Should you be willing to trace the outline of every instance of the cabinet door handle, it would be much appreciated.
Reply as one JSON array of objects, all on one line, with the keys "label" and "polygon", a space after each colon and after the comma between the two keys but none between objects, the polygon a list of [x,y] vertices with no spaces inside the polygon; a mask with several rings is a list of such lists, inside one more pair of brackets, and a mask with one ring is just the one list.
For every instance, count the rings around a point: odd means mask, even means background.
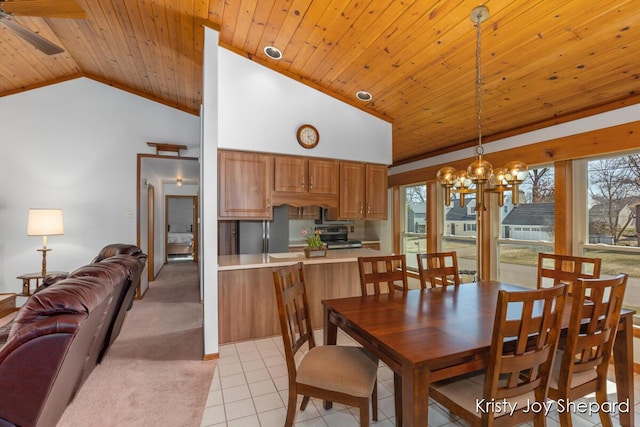
[{"label": "cabinet door handle", "polygon": [[360,203],[360,207],[359,212],[361,215],[363,212],[363,205],[364,204]]},{"label": "cabinet door handle", "polygon": [[313,188],[313,177],[310,177],[310,182],[309,187],[310,189]]},{"label": "cabinet door handle", "polygon": [[301,187],[304,188],[305,186],[305,182],[304,177],[301,182]]},{"label": "cabinet door handle", "polygon": [[367,214],[370,214],[371,212],[370,204],[367,204]]},{"label": "cabinet door handle", "polygon": [[270,199],[267,199],[266,202],[266,206],[265,210],[268,211],[271,209]]}]

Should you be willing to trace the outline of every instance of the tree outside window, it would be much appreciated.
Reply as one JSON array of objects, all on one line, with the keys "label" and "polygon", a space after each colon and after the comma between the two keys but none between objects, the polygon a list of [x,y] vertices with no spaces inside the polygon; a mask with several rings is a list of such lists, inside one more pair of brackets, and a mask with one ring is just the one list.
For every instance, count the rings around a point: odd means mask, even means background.
[{"label": "tree outside window", "polygon": [[638,212],[640,208],[640,154],[588,161],[588,173],[589,181],[588,185],[589,203],[589,243],[601,243],[625,246],[639,246],[640,238],[638,231]]}]

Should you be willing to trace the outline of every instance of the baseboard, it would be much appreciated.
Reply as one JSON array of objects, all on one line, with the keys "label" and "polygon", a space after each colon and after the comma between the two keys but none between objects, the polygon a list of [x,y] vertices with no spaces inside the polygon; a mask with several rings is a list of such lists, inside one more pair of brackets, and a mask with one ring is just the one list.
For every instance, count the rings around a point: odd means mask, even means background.
[{"label": "baseboard", "polygon": [[219,353],[215,353],[211,354],[205,354],[203,360],[206,361],[219,359]]}]

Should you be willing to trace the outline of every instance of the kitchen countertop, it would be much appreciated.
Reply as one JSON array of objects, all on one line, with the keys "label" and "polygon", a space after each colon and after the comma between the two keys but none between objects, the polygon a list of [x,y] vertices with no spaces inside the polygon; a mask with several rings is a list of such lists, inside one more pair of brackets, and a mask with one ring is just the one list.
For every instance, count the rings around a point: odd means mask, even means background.
[{"label": "kitchen countertop", "polygon": [[[306,247],[307,245],[306,241],[302,240],[298,240],[296,241],[290,241],[289,243],[289,247],[291,248]],[[361,242],[363,245],[368,244],[379,244],[381,240],[377,239],[361,239]]]},{"label": "kitchen countertop", "polygon": [[387,253],[371,249],[340,249],[338,250],[329,250],[325,257],[306,258],[304,252],[291,252],[268,254],[254,254],[226,255],[218,257],[218,271],[226,271],[248,269],[282,267],[300,261],[306,264],[325,264],[349,262],[357,262],[357,258],[361,256],[380,256],[387,255]]}]

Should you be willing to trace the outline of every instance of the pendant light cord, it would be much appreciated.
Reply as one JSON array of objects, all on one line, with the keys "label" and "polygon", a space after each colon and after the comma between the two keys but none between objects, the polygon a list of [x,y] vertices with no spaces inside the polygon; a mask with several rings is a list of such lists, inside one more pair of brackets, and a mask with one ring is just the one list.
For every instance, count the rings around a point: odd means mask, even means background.
[{"label": "pendant light cord", "polygon": [[477,115],[478,137],[478,145],[476,148],[476,154],[480,155],[484,154],[484,149],[482,146],[482,96],[481,89],[482,91],[481,68],[481,32],[482,12],[478,11],[476,24],[477,28],[476,53],[476,95]]}]

